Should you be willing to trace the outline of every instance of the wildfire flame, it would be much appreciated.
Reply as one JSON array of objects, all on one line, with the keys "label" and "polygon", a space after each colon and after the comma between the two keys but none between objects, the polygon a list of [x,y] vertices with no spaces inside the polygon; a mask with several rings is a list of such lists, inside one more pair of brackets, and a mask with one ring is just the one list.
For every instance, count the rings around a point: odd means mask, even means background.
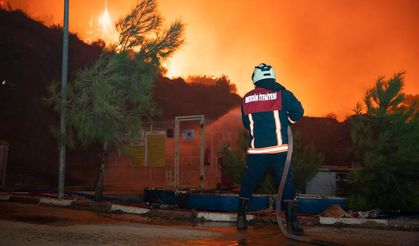
[{"label": "wildfire flame", "polygon": [[[107,1],[105,0],[104,4],[104,8],[100,15],[95,18],[91,18],[89,22],[89,28],[87,40],[89,42],[99,39],[103,40],[108,44],[116,44],[119,39],[119,34],[115,27],[115,23],[113,22],[111,14],[108,7]],[[169,61],[164,61],[162,65],[166,70],[166,76],[172,78],[179,77],[180,75],[177,68],[176,63]]]},{"label": "wildfire flame", "polygon": [[108,7],[107,1],[105,1],[104,8],[103,12],[96,18],[98,19],[92,18],[89,22],[89,26],[91,30],[88,33],[88,40],[93,41],[91,40],[101,39],[107,43],[108,44],[113,44],[117,42],[118,40],[118,32],[117,32],[113,21],[110,13]]},{"label": "wildfire flame", "polygon": [[0,8],[6,8],[7,6],[7,4],[2,0],[0,0]]},{"label": "wildfire flame", "polygon": [[112,31],[113,25],[109,12],[107,4],[107,1],[105,1],[105,8],[102,14],[99,16],[98,21],[99,24],[101,29],[102,35],[104,35],[108,34]]}]

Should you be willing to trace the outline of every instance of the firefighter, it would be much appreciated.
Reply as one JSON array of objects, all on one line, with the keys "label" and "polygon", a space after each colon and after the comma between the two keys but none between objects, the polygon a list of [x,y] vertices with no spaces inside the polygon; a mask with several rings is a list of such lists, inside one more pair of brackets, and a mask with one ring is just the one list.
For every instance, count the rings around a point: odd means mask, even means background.
[{"label": "firefighter", "polygon": [[[246,94],[242,99],[241,107],[243,126],[249,130],[250,138],[247,153],[245,173],[241,183],[237,220],[237,229],[247,229],[246,213],[251,196],[268,169],[273,168],[275,175],[276,188],[279,185],[288,150],[288,139],[287,130],[288,124],[293,123],[302,118],[304,111],[300,102],[293,94],[280,84],[276,82],[276,77],[274,69],[269,65],[262,63],[254,68],[252,78],[255,88]],[[303,230],[298,226],[297,217],[297,202],[295,199],[295,191],[293,183],[294,178],[292,169],[290,168],[286,182],[283,195],[285,211],[287,222],[287,231],[296,235],[303,235]]]}]

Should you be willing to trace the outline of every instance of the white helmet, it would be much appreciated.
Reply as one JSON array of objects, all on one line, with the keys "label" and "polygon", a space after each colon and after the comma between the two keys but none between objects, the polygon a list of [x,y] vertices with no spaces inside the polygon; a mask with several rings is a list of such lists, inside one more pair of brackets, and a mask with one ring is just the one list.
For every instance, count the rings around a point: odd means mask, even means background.
[{"label": "white helmet", "polygon": [[265,79],[276,79],[275,71],[273,70],[272,66],[268,65],[264,63],[261,63],[261,64],[255,67],[253,71],[252,78],[253,83],[255,83],[260,80]]}]

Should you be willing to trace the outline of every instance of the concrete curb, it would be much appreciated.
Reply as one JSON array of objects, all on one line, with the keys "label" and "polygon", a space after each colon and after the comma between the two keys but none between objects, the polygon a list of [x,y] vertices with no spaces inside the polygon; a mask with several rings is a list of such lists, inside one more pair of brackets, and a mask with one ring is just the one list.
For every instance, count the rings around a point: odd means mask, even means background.
[{"label": "concrete curb", "polygon": [[87,200],[64,199],[62,200],[54,198],[43,198],[27,196],[28,193],[20,193],[23,195],[12,195],[0,194],[0,201],[8,201],[21,203],[38,204],[50,205],[62,207],[69,207],[77,209],[81,209],[94,211],[107,212],[120,212],[132,214],[145,214],[150,212],[150,209],[124,205],[114,204],[109,203],[111,202],[98,202]]},{"label": "concrete curb", "polygon": [[24,203],[37,204],[39,203],[40,199],[36,197],[20,196],[15,196],[13,195],[9,197],[9,201],[16,202]]},{"label": "concrete curb", "polygon": [[45,204],[59,206],[71,206],[73,201],[76,201],[74,200],[70,200],[66,199],[62,200],[51,198],[40,198],[40,202],[41,204]]},{"label": "concrete curb", "polygon": [[196,212],[193,210],[177,210],[169,209],[171,210],[157,209],[151,209],[149,213],[149,215],[154,216],[160,216],[166,218],[172,219],[187,220],[196,218]]},{"label": "concrete curb", "polygon": [[131,206],[120,205],[116,204],[112,204],[110,210],[110,211],[114,212],[118,212],[120,211],[125,213],[134,214],[145,214],[150,212],[151,211],[150,209],[142,208]]},{"label": "concrete curb", "polygon": [[[10,194],[4,192],[0,192],[0,201],[7,201],[23,203],[50,205],[61,207],[69,207],[77,209],[105,212],[120,212],[130,214],[157,216],[173,219],[202,219],[206,221],[221,222],[235,222],[237,217],[236,213],[220,212],[210,212],[190,210],[178,210],[170,209],[146,208],[134,206],[115,204],[108,202],[97,202],[90,200],[82,200],[66,199],[62,200],[55,198],[51,198],[28,196],[28,193]],[[352,226],[356,225],[365,226],[388,226],[394,228],[401,228],[406,229],[419,230],[419,220],[411,220],[402,218],[389,220],[385,219],[346,218],[342,218],[326,217],[320,216],[315,224],[326,225],[347,225]],[[263,215],[257,214],[248,214],[247,218],[249,221],[254,220],[267,219]]]},{"label": "concrete curb", "polygon": [[[237,214],[235,213],[227,213],[207,212],[198,212],[197,214],[197,218],[206,220],[206,221],[225,222],[236,222],[237,218]],[[248,221],[255,219],[255,216],[250,214],[249,214],[246,216]]]},{"label": "concrete curb", "polygon": [[108,202],[98,202],[83,200],[75,200],[71,202],[71,207],[74,208],[79,209],[96,211],[103,212],[110,212],[111,210],[111,206],[112,204]]},{"label": "concrete curb", "polygon": [[[117,204],[113,204],[109,202],[97,202],[90,200],[84,200],[66,199],[62,200],[55,198],[43,198],[27,196],[29,192],[20,192],[21,196],[13,195],[0,194],[0,201],[8,201],[36,204],[53,205],[53,206],[68,207],[79,209],[104,212],[118,212],[141,215],[148,214],[156,216],[162,216],[167,218],[182,219],[191,219],[195,218],[202,219],[206,221],[221,222],[235,222],[237,219],[237,213],[219,212],[198,212],[193,210],[155,209],[151,209]],[[249,214],[247,216],[248,221],[252,221],[258,217],[257,215]]]},{"label": "concrete curb", "polygon": [[344,218],[324,217],[320,216],[319,219],[319,223],[325,225],[345,224],[348,225],[385,225],[385,226],[389,225],[389,221],[384,219],[375,219],[355,218]]},{"label": "concrete curb", "polygon": [[11,198],[10,197],[9,195],[0,195],[0,201],[7,201]]},{"label": "concrete curb", "polygon": [[396,220],[389,220],[389,224],[391,227],[398,228],[406,229],[419,230],[419,222],[417,221],[398,219],[394,219]]}]

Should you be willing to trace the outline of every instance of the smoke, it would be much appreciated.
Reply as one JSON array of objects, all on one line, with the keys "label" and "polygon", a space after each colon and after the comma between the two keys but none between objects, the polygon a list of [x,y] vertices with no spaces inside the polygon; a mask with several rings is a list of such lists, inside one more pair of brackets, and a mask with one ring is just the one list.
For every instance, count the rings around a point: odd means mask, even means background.
[{"label": "smoke", "polygon": [[[406,71],[406,81],[405,92],[409,94],[419,94],[419,72],[417,65],[419,54],[419,0],[373,0],[335,1],[331,0],[305,1],[266,0],[262,2],[251,0],[232,1],[212,0],[156,0],[161,13],[169,22],[180,18],[186,25],[186,44],[168,61],[170,76],[179,76],[186,77],[199,74],[218,77],[225,74],[237,85],[238,93],[242,95],[254,86],[250,79],[253,67],[258,63],[265,62],[273,65],[277,73],[278,81],[293,92],[302,102],[307,115],[324,115],[335,112],[340,119],[350,113],[357,101],[361,100],[366,89],[371,87],[379,76],[389,77],[398,72]],[[89,20],[103,11],[104,0],[72,0],[70,4],[70,30],[86,38]],[[19,0],[9,0],[12,6],[21,7],[32,16],[43,17],[49,22],[62,23],[62,1],[48,0],[29,1]],[[137,0],[125,1],[108,0],[108,8],[114,18],[125,16]]]}]

